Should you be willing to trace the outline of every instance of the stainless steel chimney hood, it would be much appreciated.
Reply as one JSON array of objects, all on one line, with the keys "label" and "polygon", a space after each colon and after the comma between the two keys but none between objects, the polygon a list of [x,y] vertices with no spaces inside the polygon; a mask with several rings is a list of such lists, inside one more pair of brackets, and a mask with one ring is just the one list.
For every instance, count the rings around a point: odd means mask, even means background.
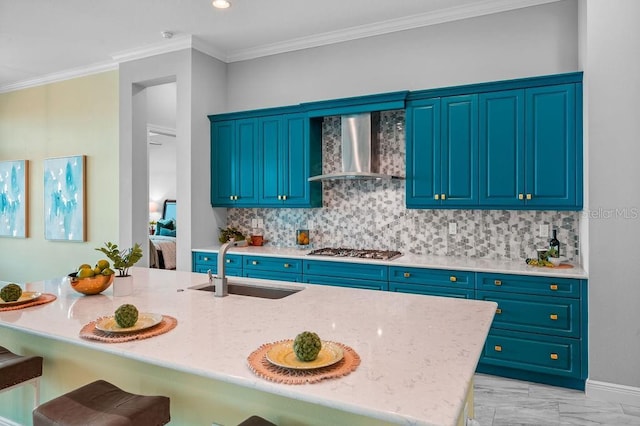
[{"label": "stainless steel chimney hood", "polygon": [[373,112],[341,116],[341,126],[342,130],[341,137],[341,171],[337,172],[310,177],[308,181],[329,180],[341,180],[352,179],[357,180],[374,179],[378,180],[403,179],[402,177],[379,173],[379,139],[380,117],[379,112]]}]

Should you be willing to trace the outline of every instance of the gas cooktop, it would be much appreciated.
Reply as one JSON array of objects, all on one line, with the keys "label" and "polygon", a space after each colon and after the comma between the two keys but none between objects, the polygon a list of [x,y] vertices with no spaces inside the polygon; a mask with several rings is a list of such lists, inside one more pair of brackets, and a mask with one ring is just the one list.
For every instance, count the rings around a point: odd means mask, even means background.
[{"label": "gas cooktop", "polygon": [[308,255],[328,256],[335,257],[347,257],[367,259],[378,260],[392,260],[402,255],[400,251],[380,250],[357,249],[345,248],[321,248],[311,251]]}]

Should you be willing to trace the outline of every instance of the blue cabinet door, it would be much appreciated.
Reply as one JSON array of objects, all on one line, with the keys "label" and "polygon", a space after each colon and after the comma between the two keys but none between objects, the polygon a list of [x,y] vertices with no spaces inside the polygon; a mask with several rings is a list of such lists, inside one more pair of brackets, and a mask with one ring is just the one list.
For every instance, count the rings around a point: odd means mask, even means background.
[{"label": "blue cabinet door", "polygon": [[235,125],[235,121],[225,121],[211,123],[211,204],[214,206],[230,206],[234,205],[233,196],[235,192],[234,172],[234,168],[232,164],[234,156]]},{"label": "blue cabinet door", "polygon": [[518,206],[525,202],[524,159],[524,119],[525,115],[524,104],[524,90],[520,89],[481,94],[479,98],[479,201],[481,205],[510,207],[514,205]]},{"label": "blue cabinet door", "polygon": [[442,98],[441,151],[441,198],[443,206],[451,205],[460,206],[477,204],[478,200],[477,168],[478,160],[478,100],[477,95],[462,95]]},{"label": "blue cabinet door", "polygon": [[260,142],[259,146],[260,158],[260,204],[265,205],[277,205],[281,204],[280,176],[283,172],[282,168],[281,157],[284,155],[281,153],[282,123],[280,116],[272,116],[259,119],[259,138]]},{"label": "blue cabinet door", "polygon": [[526,174],[526,191],[527,205],[533,207],[575,207],[582,202],[577,196],[577,177],[581,172],[578,167],[577,151],[576,124],[581,121],[576,115],[576,84],[565,84],[552,86],[535,88],[526,90]]},{"label": "blue cabinet door", "polygon": [[257,163],[258,159],[257,142],[257,125],[255,119],[245,119],[241,120],[233,120],[211,123],[211,202],[213,206],[247,206],[258,203],[258,184]]},{"label": "blue cabinet door", "polygon": [[439,206],[441,189],[440,176],[440,98],[436,98],[412,102],[406,110],[406,204],[408,208]]}]

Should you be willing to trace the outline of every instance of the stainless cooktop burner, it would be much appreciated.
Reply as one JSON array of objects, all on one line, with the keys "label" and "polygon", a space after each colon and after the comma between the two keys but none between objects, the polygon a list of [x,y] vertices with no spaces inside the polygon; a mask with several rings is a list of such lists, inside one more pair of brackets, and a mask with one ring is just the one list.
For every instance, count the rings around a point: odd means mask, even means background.
[{"label": "stainless cooktop burner", "polygon": [[312,255],[340,257],[348,257],[368,259],[379,260],[392,260],[402,255],[400,251],[380,250],[354,249],[346,248],[321,248],[312,251],[307,254]]}]

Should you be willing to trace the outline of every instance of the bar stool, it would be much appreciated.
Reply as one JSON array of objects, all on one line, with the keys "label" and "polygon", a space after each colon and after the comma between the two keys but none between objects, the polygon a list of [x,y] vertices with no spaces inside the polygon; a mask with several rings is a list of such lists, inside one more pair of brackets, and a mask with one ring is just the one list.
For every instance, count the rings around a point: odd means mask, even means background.
[{"label": "bar stool", "polygon": [[275,424],[269,421],[258,416],[254,415],[245,420],[237,426],[276,426]]},{"label": "bar stool", "polygon": [[88,425],[113,426],[158,426],[167,424],[170,420],[170,398],[163,396],[145,396],[128,393],[110,383],[103,380],[98,380],[74,390],[41,405],[33,411],[33,426],[84,426]]},{"label": "bar stool", "polygon": [[34,387],[34,407],[39,406],[39,384],[42,374],[43,358],[39,356],[21,356],[13,353],[7,349],[0,346],[0,393],[25,384],[32,384]]}]

